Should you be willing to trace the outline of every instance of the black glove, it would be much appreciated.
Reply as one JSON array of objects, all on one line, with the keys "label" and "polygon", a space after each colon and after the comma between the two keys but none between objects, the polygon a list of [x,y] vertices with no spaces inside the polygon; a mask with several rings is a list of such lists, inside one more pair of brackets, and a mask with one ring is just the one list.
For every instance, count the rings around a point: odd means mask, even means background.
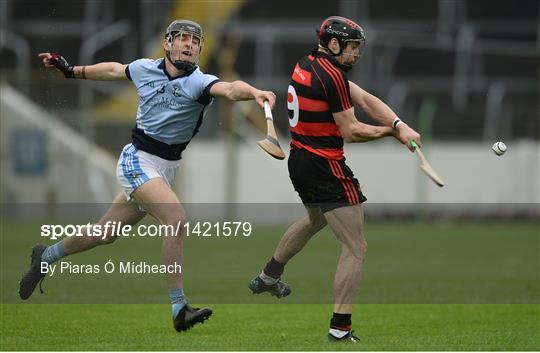
[{"label": "black glove", "polygon": [[51,54],[52,58],[50,60],[55,67],[63,73],[66,78],[75,78],[74,71],[74,66],[71,66],[63,56],[59,54],[53,53]]}]

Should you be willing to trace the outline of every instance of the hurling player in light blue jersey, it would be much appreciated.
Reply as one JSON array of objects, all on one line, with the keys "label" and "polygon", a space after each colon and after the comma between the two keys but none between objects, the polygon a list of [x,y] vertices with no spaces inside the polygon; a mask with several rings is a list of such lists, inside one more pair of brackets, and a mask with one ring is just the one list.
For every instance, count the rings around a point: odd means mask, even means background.
[{"label": "hurling player in light blue jersey", "polygon": [[[59,54],[44,53],[38,54],[46,68],[55,68],[64,74],[66,78],[76,78],[107,81],[120,80],[131,80],[137,90],[139,101],[135,127],[132,132],[132,142],[124,147],[117,166],[117,177],[124,191],[117,195],[109,209],[97,224],[102,226],[111,221],[122,222],[122,225],[135,225],[148,213],[168,228],[170,234],[163,238],[161,253],[163,263],[171,268],[182,264],[183,234],[186,214],[178,198],[170,186],[180,161],[182,152],[198,131],[206,111],[214,97],[224,97],[234,101],[255,100],[262,107],[267,100],[273,108],[276,96],[273,92],[259,90],[242,81],[227,82],[221,81],[215,76],[203,73],[197,65],[204,43],[203,30],[199,24],[188,20],[175,20],[168,26],[163,41],[164,57],[158,60],[144,59],[136,60],[127,65],[114,62],[106,62],[88,66],[72,66]],[[40,269],[40,262],[51,263],[65,256],[87,250],[99,245],[112,243],[117,238],[112,233],[100,238],[87,233],[82,237],[68,237],[51,246],[37,245],[33,248],[31,266],[21,279],[19,293],[22,299],[28,299],[45,275]],[[212,313],[210,308],[194,308],[188,305],[184,295],[182,275],[176,271],[165,274],[172,306],[174,328],[178,331],[184,331],[208,318]]]}]

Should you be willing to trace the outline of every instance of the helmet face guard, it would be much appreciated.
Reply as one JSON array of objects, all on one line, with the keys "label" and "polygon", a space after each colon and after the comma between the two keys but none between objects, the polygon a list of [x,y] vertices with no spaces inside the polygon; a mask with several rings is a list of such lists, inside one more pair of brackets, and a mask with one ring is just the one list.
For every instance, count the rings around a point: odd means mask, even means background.
[{"label": "helmet face guard", "polygon": [[[344,59],[342,64],[345,68],[349,70],[355,65],[356,65],[363,55],[365,45],[365,41],[354,39],[350,40],[343,41],[344,48],[340,50],[341,54],[340,54]],[[349,45],[351,42],[352,46],[349,51],[347,47]],[[341,48],[341,43],[340,46]]]},{"label": "helmet face guard", "polygon": [[180,70],[188,71],[193,69],[197,66],[204,44],[204,39],[201,26],[192,21],[184,20],[176,20],[168,26],[165,36],[168,49],[165,50],[165,56],[174,67]]}]

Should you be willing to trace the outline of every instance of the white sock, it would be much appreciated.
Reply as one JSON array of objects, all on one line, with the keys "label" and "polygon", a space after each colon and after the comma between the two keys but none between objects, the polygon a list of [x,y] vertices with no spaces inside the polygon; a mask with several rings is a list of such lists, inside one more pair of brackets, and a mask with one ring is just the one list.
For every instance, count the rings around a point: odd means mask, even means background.
[{"label": "white sock", "polygon": [[265,274],[263,270],[259,276],[259,278],[267,285],[272,285],[278,282],[279,280],[279,278],[274,278]]},{"label": "white sock", "polygon": [[345,331],[337,329],[330,328],[329,331],[329,333],[333,336],[337,338],[341,338],[348,334],[351,331]]}]

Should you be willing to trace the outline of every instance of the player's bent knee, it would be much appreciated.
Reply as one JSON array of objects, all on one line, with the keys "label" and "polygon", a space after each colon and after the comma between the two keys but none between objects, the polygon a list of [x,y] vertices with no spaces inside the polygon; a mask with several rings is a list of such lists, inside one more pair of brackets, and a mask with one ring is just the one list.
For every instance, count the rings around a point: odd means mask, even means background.
[{"label": "player's bent knee", "polygon": [[367,243],[362,243],[361,248],[361,252],[363,256],[363,258],[366,254],[368,250],[368,248]]},{"label": "player's bent knee", "polygon": [[361,242],[355,244],[352,249],[350,249],[352,254],[355,259],[361,262],[363,262],[366,256],[367,252],[367,243],[365,242]]}]

